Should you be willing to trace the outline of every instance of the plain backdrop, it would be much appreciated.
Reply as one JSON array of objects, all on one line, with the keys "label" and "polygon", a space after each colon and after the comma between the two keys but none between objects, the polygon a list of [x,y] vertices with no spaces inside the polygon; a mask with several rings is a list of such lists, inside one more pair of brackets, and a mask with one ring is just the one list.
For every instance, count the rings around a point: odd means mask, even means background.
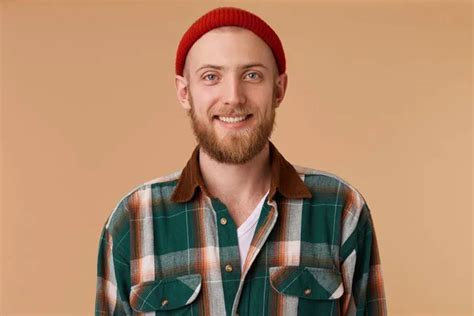
[{"label": "plain backdrop", "polygon": [[289,82],[286,98],[277,112],[277,125],[271,140],[291,163],[334,173],[354,185],[365,197],[372,211],[379,243],[390,315],[470,315],[472,311],[472,174],[472,3],[459,1],[239,1],[1,1],[1,315],[91,315],[94,310],[97,255],[100,230],[117,202],[131,189],[144,182],[183,168],[195,145],[188,118],[176,99],[174,84],[174,58],[179,39],[189,25],[205,12],[217,6],[232,5],[251,10],[267,21],[279,34],[287,54]]}]

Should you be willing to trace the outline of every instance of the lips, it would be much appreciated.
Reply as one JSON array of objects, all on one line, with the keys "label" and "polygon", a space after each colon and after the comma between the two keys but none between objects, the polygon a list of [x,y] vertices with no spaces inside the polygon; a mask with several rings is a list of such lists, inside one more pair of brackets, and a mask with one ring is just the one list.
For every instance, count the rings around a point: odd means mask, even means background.
[{"label": "lips", "polygon": [[[236,128],[241,127],[247,124],[247,121],[249,121],[253,115],[249,114],[245,116],[231,116],[227,117],[223,116],[218,116],[216,115],[212,118],[217,120],[220,124],[224,124],[225,126],[232,127]],[[236,118],[241,118],[244,117],[244,119],[239,119],[239,120]]]},{"label": "lips", "polygon": [[224,115],[213,115],[212,119],[218,119],[219,117],[223,118],[221,117],[228,118],[239,118],[245,116],[245,119],[247,119],[252,116],[253,116],[252,114],[248,114],[234,115],[236,114],[231,115],[227,115],[223,114]]}]

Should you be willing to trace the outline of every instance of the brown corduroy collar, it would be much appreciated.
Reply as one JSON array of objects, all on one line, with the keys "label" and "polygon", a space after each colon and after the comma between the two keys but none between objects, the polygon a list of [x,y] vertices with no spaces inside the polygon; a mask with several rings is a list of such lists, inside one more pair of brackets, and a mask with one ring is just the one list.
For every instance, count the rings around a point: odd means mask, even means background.
[{"label": "brown corduroy collar", "polygon": [[[313,195],[301,179],[294,168],[278,151],[271,141],[269,141],[269,146],[271,165],[271,183],[268,201],[272,201],[277,190],[287,198],[309,198]],[[199,145],[197,145],[193,152],[191,157],[182,172],[172,196],[171,201],[179,203],[187,202],[193,198],[197,186],[207,195],[212,198],[205,186],[199,166]]]}]

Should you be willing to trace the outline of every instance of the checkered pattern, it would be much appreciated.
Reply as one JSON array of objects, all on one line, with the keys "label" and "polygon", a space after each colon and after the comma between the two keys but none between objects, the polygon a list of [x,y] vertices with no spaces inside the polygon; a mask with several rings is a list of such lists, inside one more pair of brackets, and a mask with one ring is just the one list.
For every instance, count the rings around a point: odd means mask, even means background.
[{"label": "checkered pattern", "polygon": [[[122,198],[103,227],[99,249],[95,315],[351,315],[387,315],[381,267],[374,227],[370,211],[362,195],[348,183],[334,175],[312,169],[294,166],[294,172],[311,193],[310,198],[291,198],[278,191],[269,195],[264,204],[243,270],[241,268],[236,227],[226,207],[219,199],[207,195],[205,190],[199,190],[189,201],[181,203],[173,202],[171,198],[183,173],[177,172],[141,185]],[[220,222],[224,216],[227,220],[226,225]]]}]

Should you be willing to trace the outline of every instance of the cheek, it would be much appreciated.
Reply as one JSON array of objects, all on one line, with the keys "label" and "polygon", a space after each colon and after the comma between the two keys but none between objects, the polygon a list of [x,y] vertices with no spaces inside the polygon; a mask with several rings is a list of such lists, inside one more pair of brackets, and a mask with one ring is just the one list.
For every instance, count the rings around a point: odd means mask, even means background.
[{"label": "cheek", "polygon": [[197,112],[205,112],[208,116],[211,110],[212,113],[212,107],[217,104],[219,99],[219,95],[217,89],[213,89],[210,87],[198,87],[193,90],[192,95],[193,103],[195,107]]},{"label": "cheek", "polygon": [[258,102],[258,104],[262,104],[271,103],[272,99],[273,99],[274,91],[273,87],[269,84],[265,84],[263,85],[252,85],[248,86],[246,91],[249,96],[252,96],[252,98],[254,102]]}]

